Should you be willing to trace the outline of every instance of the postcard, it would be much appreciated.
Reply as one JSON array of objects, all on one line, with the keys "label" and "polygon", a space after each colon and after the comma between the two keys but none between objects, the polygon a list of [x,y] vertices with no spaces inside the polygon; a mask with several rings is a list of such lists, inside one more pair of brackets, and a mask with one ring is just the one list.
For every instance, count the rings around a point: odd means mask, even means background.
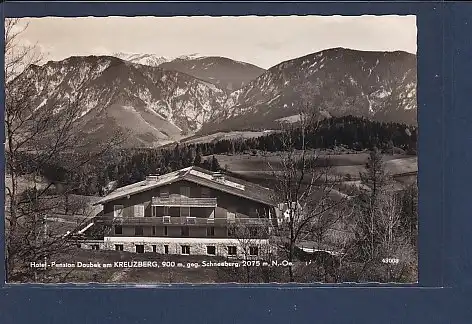
[{"label": "postcard", "polygon": [[7,283],[207,284],[322,283],[416,283],[418,279],[417,95],[416,16],[306,16],[176,17],[156,17],[6,18],[5,23],[5,241]]}]

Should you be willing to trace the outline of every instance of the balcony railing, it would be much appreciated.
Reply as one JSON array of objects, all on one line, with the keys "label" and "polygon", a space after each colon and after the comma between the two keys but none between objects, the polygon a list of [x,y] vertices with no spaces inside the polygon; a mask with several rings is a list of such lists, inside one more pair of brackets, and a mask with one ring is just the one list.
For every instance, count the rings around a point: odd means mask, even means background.
[{"label": "balcony railing", "polygon": [[173,207],[171,206],[180,207],[182,206],[187,207],[217,207],[217,198],[188,198],[184,197],[180,198],[170,198],[152,197],[152,206],[164,206]]},{"label": "balcony railing", "polygon": [[260,218],[237,218],[233,219],[223,218],[214,218],[192,217],[176,217],[162,216],[160,217],[97,217],[96,220],[100,222],[100,221],[106,224],[117,224],[140,225],[144,224],[153,225],[180,225],[211,226],[226,226],[231,224],[238,225],[266,226],[270,224],[272,220]]}]

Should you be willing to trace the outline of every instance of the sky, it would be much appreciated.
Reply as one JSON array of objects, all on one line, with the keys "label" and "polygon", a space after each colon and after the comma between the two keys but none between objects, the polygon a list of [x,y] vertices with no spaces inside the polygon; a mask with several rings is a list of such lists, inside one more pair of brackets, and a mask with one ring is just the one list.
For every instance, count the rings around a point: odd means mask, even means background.
[{"label": "sky", "polygon": [[268,16],[216,17],[204,16],[200,17],[92,17],[70,18],[53,17],[37,18],[21,18],[20,25],[29,24],[19,40],[27,45],[36,44],[48,60],[61,60],[71,56],[94,55],[112,55],[117,52],[147,54],[154,54],[169,58],[196,53],[202,56],[221,56],[267,68],[271,67],[281,62],[329,48],[340,47],[371,51],[390,51],[401,50],[416,54],[417,46],[416,16]]}]

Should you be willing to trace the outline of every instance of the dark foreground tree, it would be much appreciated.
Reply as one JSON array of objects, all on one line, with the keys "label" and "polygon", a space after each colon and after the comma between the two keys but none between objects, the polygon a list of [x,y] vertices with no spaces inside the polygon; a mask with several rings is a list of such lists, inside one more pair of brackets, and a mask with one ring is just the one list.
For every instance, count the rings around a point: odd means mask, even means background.
[{"label": "dark foreground tree", "polygon": [[[81,91],[67,100],[44,106],[39,105],[36,95],[36,76],[32,65],[41,62],[41,57],[35,47],[23,46],[19,39],[23,29],[18,19],[5,19],[5,26],[5,131],[6,179],[5,216],[6,240],[6,268],[8,281],[26,281],[37,280],[38,269],[30,266],[31,262],[43,262],[67,250],[72,243],[64,232],[58,229],[57,223],[51,222],[60,214],[74,212],[74,199],[67,198],[80,183],[68,183],[75,173],[81,172],[93,162],[97,163],[106,151],[114,148],[114,144],[123,140],[119,133],[114,135],[110,141],[92,145],[80,131],[79,119],[84,105]],[[69,232],[74,232],[83,225],[82,221],[88,217],[79,217],[71,222]],[[47,167],[56,176],[55,180],[46,180],[43,176]]]}]

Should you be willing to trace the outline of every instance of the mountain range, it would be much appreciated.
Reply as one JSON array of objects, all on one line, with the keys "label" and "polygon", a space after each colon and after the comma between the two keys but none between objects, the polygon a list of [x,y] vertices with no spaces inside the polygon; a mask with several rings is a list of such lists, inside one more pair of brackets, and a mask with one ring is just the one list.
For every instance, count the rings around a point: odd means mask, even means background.
[{"label": "mountain range", "polygon": [[239,89],[265,72],[264,69],[248,63],[237,61],[224,57],[200,56],[197,54],[184,55],[174,58],[167,58],[150,54],[139,54],[117,53],[112,56],[134,63],[157,67],[167,70],[182,72],[204,81],[214,84],[220,88],[228,91],[228,93]]},{"label": "mountain range", "polygon": [[204,135],[219,131],[256,130],[278,127],[281,120],[290,120],[296,117],[299,107],[315,109],[325,117],[347,115],[362,116],[377,120],[416,124],[417,107],[416,100],[416,56],[405,52],[368,52],[339,48],[333,48],[280,63],[266,70],[248,63],[236,61],[223,57],[202,57],[191,55],[168,59],[149,54],[130,54],[118,53],[113,56],[74,56],[61,61],[50,61],[40,66],[35,65],[28,68],[19,79],[27,75],[34,80],[36,109],[55,106],[59,112],[67,101],[78,93],[82,94],[80,121],[81,131],[99,140],[111,135],[115,129],[129,134],[126,146],[157,146],[197,134]]},{"label": "mountain range", "polygon": [[232,129],[237,130],[246,128],[247,120],[251,120],[250,128],[276,127],[271,121],[289,120],[298,116],[301,107],[316,109],[324,116],[334,116],[351,115],[365,117],[380,121],[387,121],[416,124],[417,109],[416,98],[416,56],[405,52],[363,52],[338,48],[334,48],[280,63],[270,69],[245,87],[234,92],[226,102],[226,107],[217,114],[214,119],[204,125],[203,132]]}]

